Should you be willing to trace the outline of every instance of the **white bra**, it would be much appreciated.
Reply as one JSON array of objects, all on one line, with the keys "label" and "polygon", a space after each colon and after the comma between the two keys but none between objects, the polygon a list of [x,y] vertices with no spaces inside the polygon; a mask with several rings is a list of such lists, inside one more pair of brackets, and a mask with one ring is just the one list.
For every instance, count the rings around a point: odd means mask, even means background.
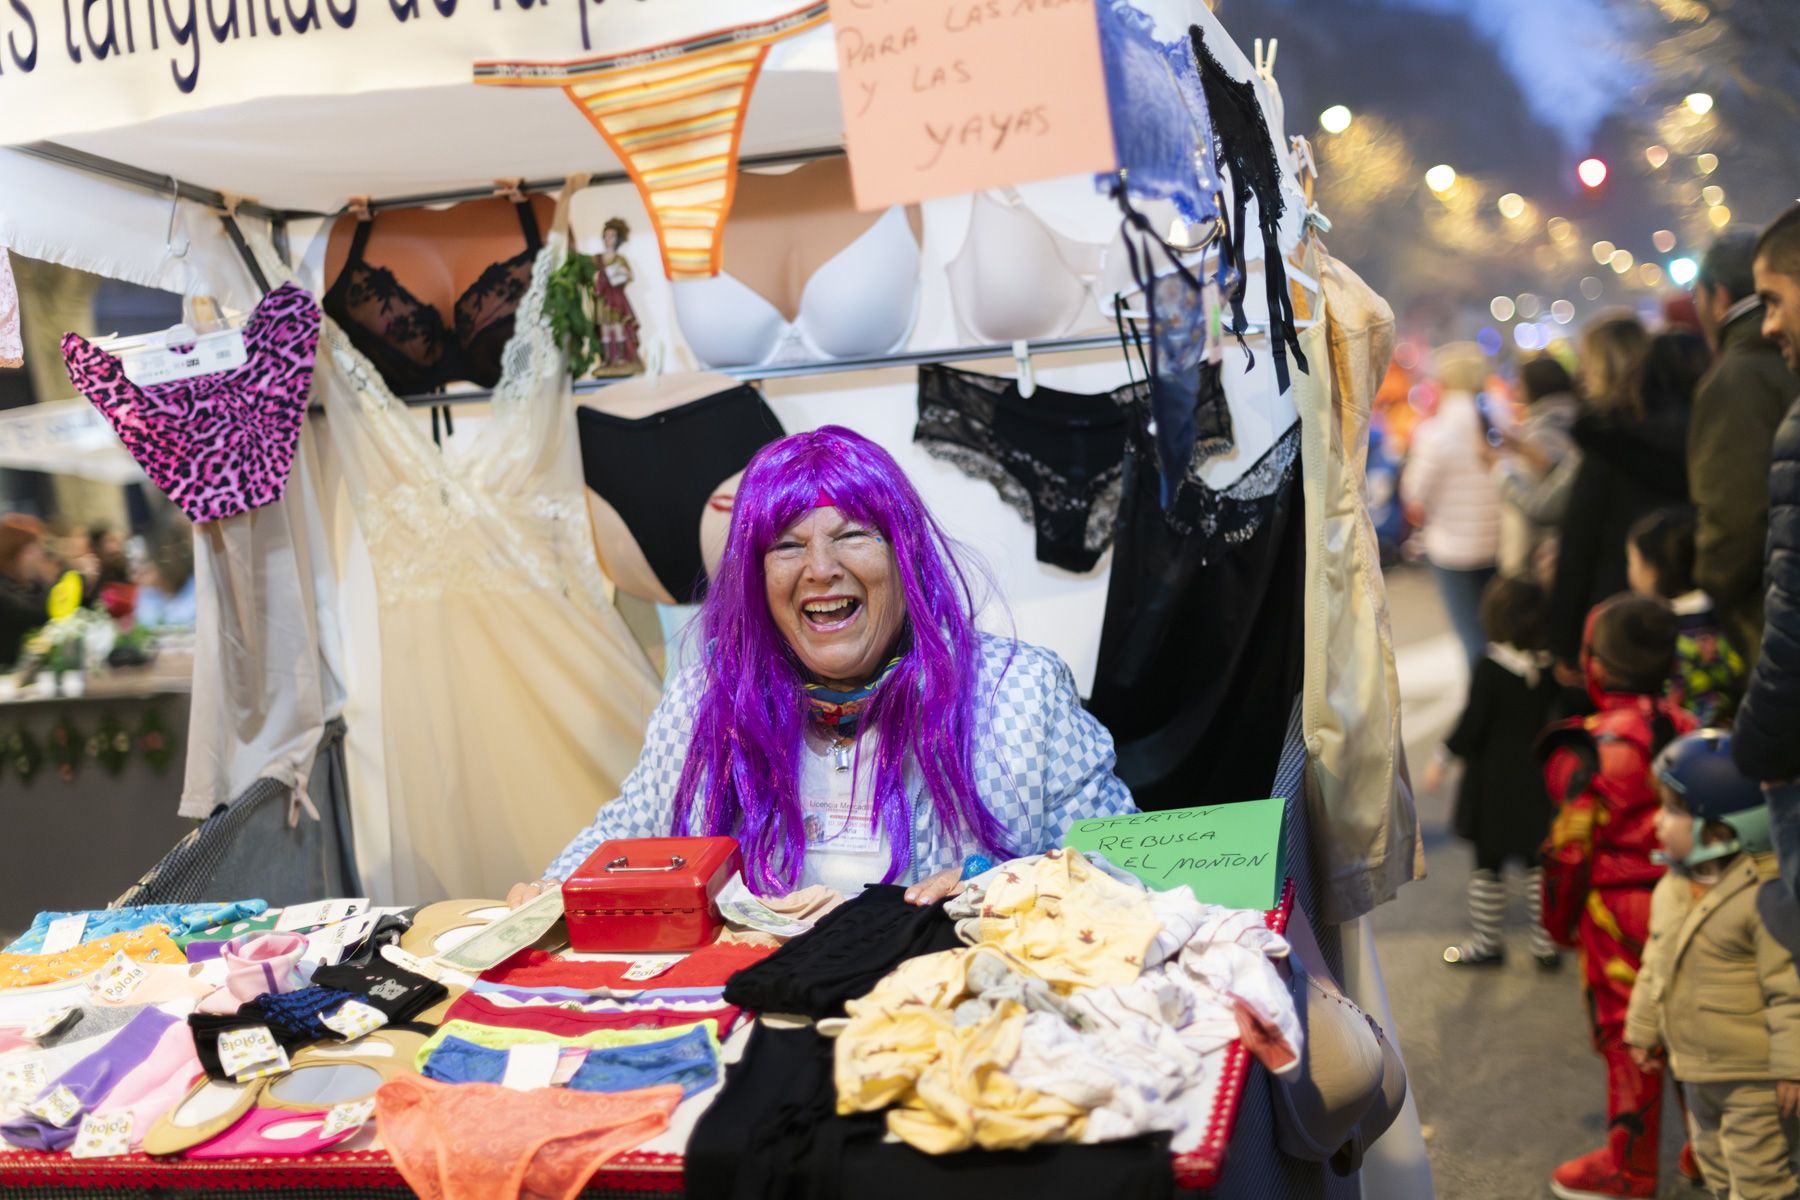
[{"label": "white bra", "polygon": [[973,199],[966,239],[948,267],[952,301],[963,334],[983,343],[1003,343],[1060,336],[1074,329],[1091,302],[1106,259],[1107,244],[1078,241],[1056,230],[1029,207],[1017,191],[1009,190],[977,193]]},{"label": "white bra", "polygon": [[760,366],[782,362],[883,355],[901,347],[910,335],[918,305],[921,254],[903,207],[890,208],[865,232],[815,271],[802,291],[797,319],[791,323],[764,297],[727,273],[704,279],[675,281],[672,286],[676,319],[690,348],[703,366],[713,368]]}]

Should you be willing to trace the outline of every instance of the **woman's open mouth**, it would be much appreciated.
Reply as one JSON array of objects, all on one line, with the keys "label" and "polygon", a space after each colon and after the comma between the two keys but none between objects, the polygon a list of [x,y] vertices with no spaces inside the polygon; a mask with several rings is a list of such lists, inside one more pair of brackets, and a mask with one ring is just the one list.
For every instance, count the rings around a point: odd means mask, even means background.
[{"label": "woman's open mouth", "polygon": [[804,621],[811,630],[818,633],[832,633],[849,627],[857,618],[863,607],[862,601],[854,597],[844,596],[828,596],[802,602],[801,610]]}]

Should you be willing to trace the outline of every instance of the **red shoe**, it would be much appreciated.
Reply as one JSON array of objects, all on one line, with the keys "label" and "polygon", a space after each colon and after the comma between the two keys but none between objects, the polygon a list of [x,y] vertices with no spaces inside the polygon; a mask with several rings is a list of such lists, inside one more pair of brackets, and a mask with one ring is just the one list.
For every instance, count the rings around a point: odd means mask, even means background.
[{"label": "red shoe", "polygon": [[1695,1158],[1691,1142],[1683,1145],[1678,1161],[1678,1169],[1683,1178],[1696,1187],[1704,1187],[1704,1178]]},{"label": "red shoe", "polygon": [[1603,1148],[1564,1163],[1552,1175],[1551,1192],[1561,1200],[1656,1200],[1657,1181],[1654,1175],[1628,1171],[1618,1166],[1611,1149]]}]

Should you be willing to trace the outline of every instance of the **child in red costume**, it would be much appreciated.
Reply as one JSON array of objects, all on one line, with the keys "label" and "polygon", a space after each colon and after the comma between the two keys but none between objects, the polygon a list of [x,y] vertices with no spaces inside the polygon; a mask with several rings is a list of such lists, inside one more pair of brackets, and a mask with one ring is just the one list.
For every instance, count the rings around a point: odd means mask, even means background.
[{"label": "child in red costume", "polygon": [[1539,743],[1550,798],[1559,807],[1544,854],[1543,926],[1561,944],[1579,949],[1593,1042],[1607,1067],[1609,1132],[1606,1146],[1556,1168],[1551,1190],[1564,1200],[1613,1200],[1620,1197],[1655,1198],[1664,1071],[1639,1071],[1623,1038],[1626,1011],[1648,933],[1651,892],[1665,869],[1651,858],[1658,845],[1654,822],[1659,806],[1650,764],[1664,745],[1696,726],[1694,717],[1662,698],[1675,658],[1678,624],[1668,607],[1646,597],[1621,594],[1596,607],[1588,620],[1582,663],[1597,713],[1553,726]]}]

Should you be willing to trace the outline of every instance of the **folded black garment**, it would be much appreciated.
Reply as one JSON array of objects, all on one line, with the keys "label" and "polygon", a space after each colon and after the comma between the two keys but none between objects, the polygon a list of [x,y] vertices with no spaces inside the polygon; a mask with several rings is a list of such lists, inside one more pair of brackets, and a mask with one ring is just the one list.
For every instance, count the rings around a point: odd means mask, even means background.
[{"label": "folded black garment", "polygon": [[264,994],[244,1004],[233,1014],[189,1014],[188,1022],[193,1032],[197,1055],[210,1078],[221,1081],[233,1078],[221,1065],[217,1045],[219,1036],[226,1031],[260,1025],[267,1027],[280,1047],[290,1055],[300,1047],[336,1035],[319,1020],[350,999],[359,998],[355,993],[322,986],[314,986],[283,994]]},{"label": "folded black garment", "polygon": [[906,904],[902,886],[874,884],[824,917],[812,930],[791,940],[768,957],[729,978],[723,994],[727,1002],[753,1011],[807,1016],[816,1019],[842,1015],[845,1001],[867,994],[882,977],[907,958],[962,946],[941,903],[926,907]]},{"label": "folded black garment", "polygon": [[910,1200],[938,1196],[1031,1196],[1035,1200],[1170,1200],[1175,1192],[1168,1133],[1096,1145],[1042,1145],[1018,1151],[972,1151],[934,1156],[886,1139],[884,1114],[836,1115],[832,1042],[810,1029],[774,1029],[759,1024],[712,1105],[699,1119],[685,1156],[684,1194],[692,1200]]},{"label": "folded black garment", "polygon": [[317,968],[313,975],[313,984],[354,993],[357,999],[381,1011],[390,1025],[404,1023],[447,997],[447,990],[442,984],[399,967],[377,954],[364,963],[354,964],[349,962]]}]

